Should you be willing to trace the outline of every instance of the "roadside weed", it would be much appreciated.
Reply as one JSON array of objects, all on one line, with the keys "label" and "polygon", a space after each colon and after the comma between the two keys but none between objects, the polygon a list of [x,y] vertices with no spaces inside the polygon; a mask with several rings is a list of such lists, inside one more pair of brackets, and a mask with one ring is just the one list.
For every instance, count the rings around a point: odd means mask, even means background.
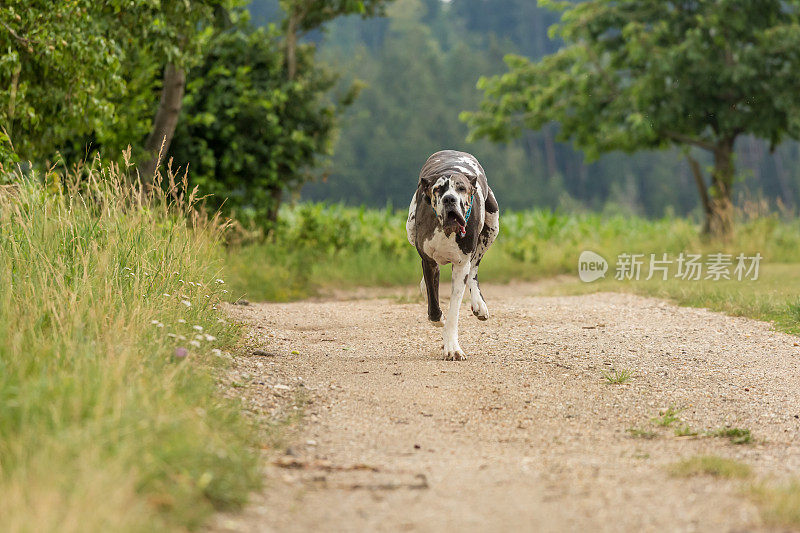
[{"label": "roadside weed", "polygon": [[667,409],[660,412],[658,417],[653,418],[652,422],[658,426],[663,427],[670,427],[674,423],[681,419],[677,416],[685,409],[681,408],[677,408],[673,406],[669,406]]},{"label": "roadside weed", "polygon": [[670,474],[677,477],[690,477],[698,475],[709,475],[720,478],[733,479],[737,478],[739,479],[748,477],[751,473],[751,469],[748,465],[734,460],[712,455],[699,455],[674,463],[667,468]]},{"label": "roadside weed", "polygon": [[626,369],[618,370],[613,368],[609,371],[603,371],[602,375],[605,380],[607,384],[621,384],[626,382],[630,380],[632,376],[632,372]]}]

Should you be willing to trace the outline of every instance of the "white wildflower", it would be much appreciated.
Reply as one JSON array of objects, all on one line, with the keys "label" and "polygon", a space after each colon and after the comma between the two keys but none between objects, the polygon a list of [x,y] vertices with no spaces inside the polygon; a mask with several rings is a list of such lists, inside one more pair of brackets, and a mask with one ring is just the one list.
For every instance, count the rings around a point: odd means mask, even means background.
[{"label": "white wildflower", "polygon": [[188,322],[184,319],[181,318],[177,320],[179,322],[177,323],[185,324]]},{"label": "white wildflower", "polygon": [[198,348],[201,346],[199,342],[195,340],[193,340],[189,342],[189,344],[195,347],[199,347]]},{"label": "white wildflower", "polygon": [[187,300],[182,300],[181,303],[187,307],[191,307],[191,302]]},{"label": "white wildflower", "polygon": [[172,296],[168,293],[163,293],[163,296],[165,297],[169,297]]},{"label": "white wildflower", "polygon": [[209,342],[212,342],[217,340],[217,338],[216,337],[209,334],[204,334],[205,340]]},{"label": "white wildflower", "polygon": [[178,334],[177,339],[182,341],[186,340],[186,337],[183,335],[179,335]]},{"label": "white wildflower", "polygon": [[194,324],[193,329],[199,332],[202,332],[204,328],[200,325],[195,325]]},{"label": "white wildflower", "polygon": [[222,352],[220,349],[216,348],[215,348],[211,350],[211,353],[216,356],[222,356]]},{"label": "white wildflower", "polygon": [[224,280],[220,279],[216,279],[215,282],[218,284],[223,284],[225,283]]},{"label": "white wildflower", "polygon": [[167,337],[173,338],[177,338],[177,335],[173,333],[167,333]]}]

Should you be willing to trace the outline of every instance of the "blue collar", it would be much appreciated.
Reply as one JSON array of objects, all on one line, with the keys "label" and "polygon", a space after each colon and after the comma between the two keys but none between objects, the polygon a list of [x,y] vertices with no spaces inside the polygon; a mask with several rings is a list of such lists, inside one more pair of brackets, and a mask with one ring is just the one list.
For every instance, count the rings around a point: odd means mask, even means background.
[{"label": "blue collar", "polygon": [[474,191],[471,197],[470,204],[465,216],[464,232],[459,232],[461,237],[464,237],[466,234],[466,229],[471,213],[474,201]]},{"label": "blue collar", "polygon": [[[463,237],[466,235],[466,230],[467,224],[471,215],[471,213],[474,201],[474,191],[471,198],[469,207],[466,212],[465,217],[465,222],[464,226],[465,230],[464,232],[459,232],[460,236]],[[432,202],[430,202],[431,206],[435,214],[438,218],[438,214],[434,205]]]}]

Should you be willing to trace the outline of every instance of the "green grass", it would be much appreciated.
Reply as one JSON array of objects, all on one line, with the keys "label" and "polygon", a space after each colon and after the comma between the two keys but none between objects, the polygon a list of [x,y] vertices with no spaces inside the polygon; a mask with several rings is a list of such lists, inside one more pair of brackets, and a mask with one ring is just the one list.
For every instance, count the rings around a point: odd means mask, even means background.
[{"label": "green grass", "polygon": [[653,418],[651,421],[656,425],[660,427],[670,427],[674,423],[681,420],[678,415],[684,410],[681,408],[676,408],[673,406],[669,406],[667,409],[660,412],[658,417]]},{"label": "green grass", "polygon": [[751,476],[751,470],[749,466],[745,464],[734,460],[712,455],[700,455],[685,459],[680,461],[669,466],[668,469],[671,475],[678,477],[691,477],[701,475],[708,475],[720,478],[731,479],[742,479]]},{"label": "green grass", "polygon": [[[143,531],[194,528],[214,509],[238,506],[259,482],[252,429],[243,422],[236,403],[219,398],[215,376],[224,362],[218,351],[236,341],[237,329],[225,323],[215,304],[226,296],[214,258],[220,258],[220,228],[191,211],[191,199],[177,201],[165,195],[138,207],[135,193],[121,184],[117,170],[94,167],[82,170],[80,182],[60,182],[57,175],[48,176],[46,189],[38,180],[18,177],[19,185],[0,190],[0,495],[0,519],[3,531]],[[176,358],[176,348],[185,348],[189,356]]]},{"label": "green grass", "polygon": [[752,440],[750,429],[736,428],[721,428],[711,432],[708,434],[711,436],[729,439],[731,443],[739,445],[744,444],[749,444]]},{"label": "green grass", "polygon": [[621,384],[625,383],[630,380],[633,374],[630,370],[625,369],[619,370],[615,369],[611,369],[611,371],[603,371],[602,376],[607,384]]}]

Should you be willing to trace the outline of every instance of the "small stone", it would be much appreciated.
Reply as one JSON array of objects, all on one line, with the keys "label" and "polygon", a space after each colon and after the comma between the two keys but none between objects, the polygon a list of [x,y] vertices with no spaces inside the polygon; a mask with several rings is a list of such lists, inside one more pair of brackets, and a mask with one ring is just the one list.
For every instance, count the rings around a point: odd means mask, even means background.
[{"label": "small stone", "polygon": [[250,302],[248,300],[244,299],[239,299],[233,303],[235,304],[233,305],[248,306],[250,305]]}]

